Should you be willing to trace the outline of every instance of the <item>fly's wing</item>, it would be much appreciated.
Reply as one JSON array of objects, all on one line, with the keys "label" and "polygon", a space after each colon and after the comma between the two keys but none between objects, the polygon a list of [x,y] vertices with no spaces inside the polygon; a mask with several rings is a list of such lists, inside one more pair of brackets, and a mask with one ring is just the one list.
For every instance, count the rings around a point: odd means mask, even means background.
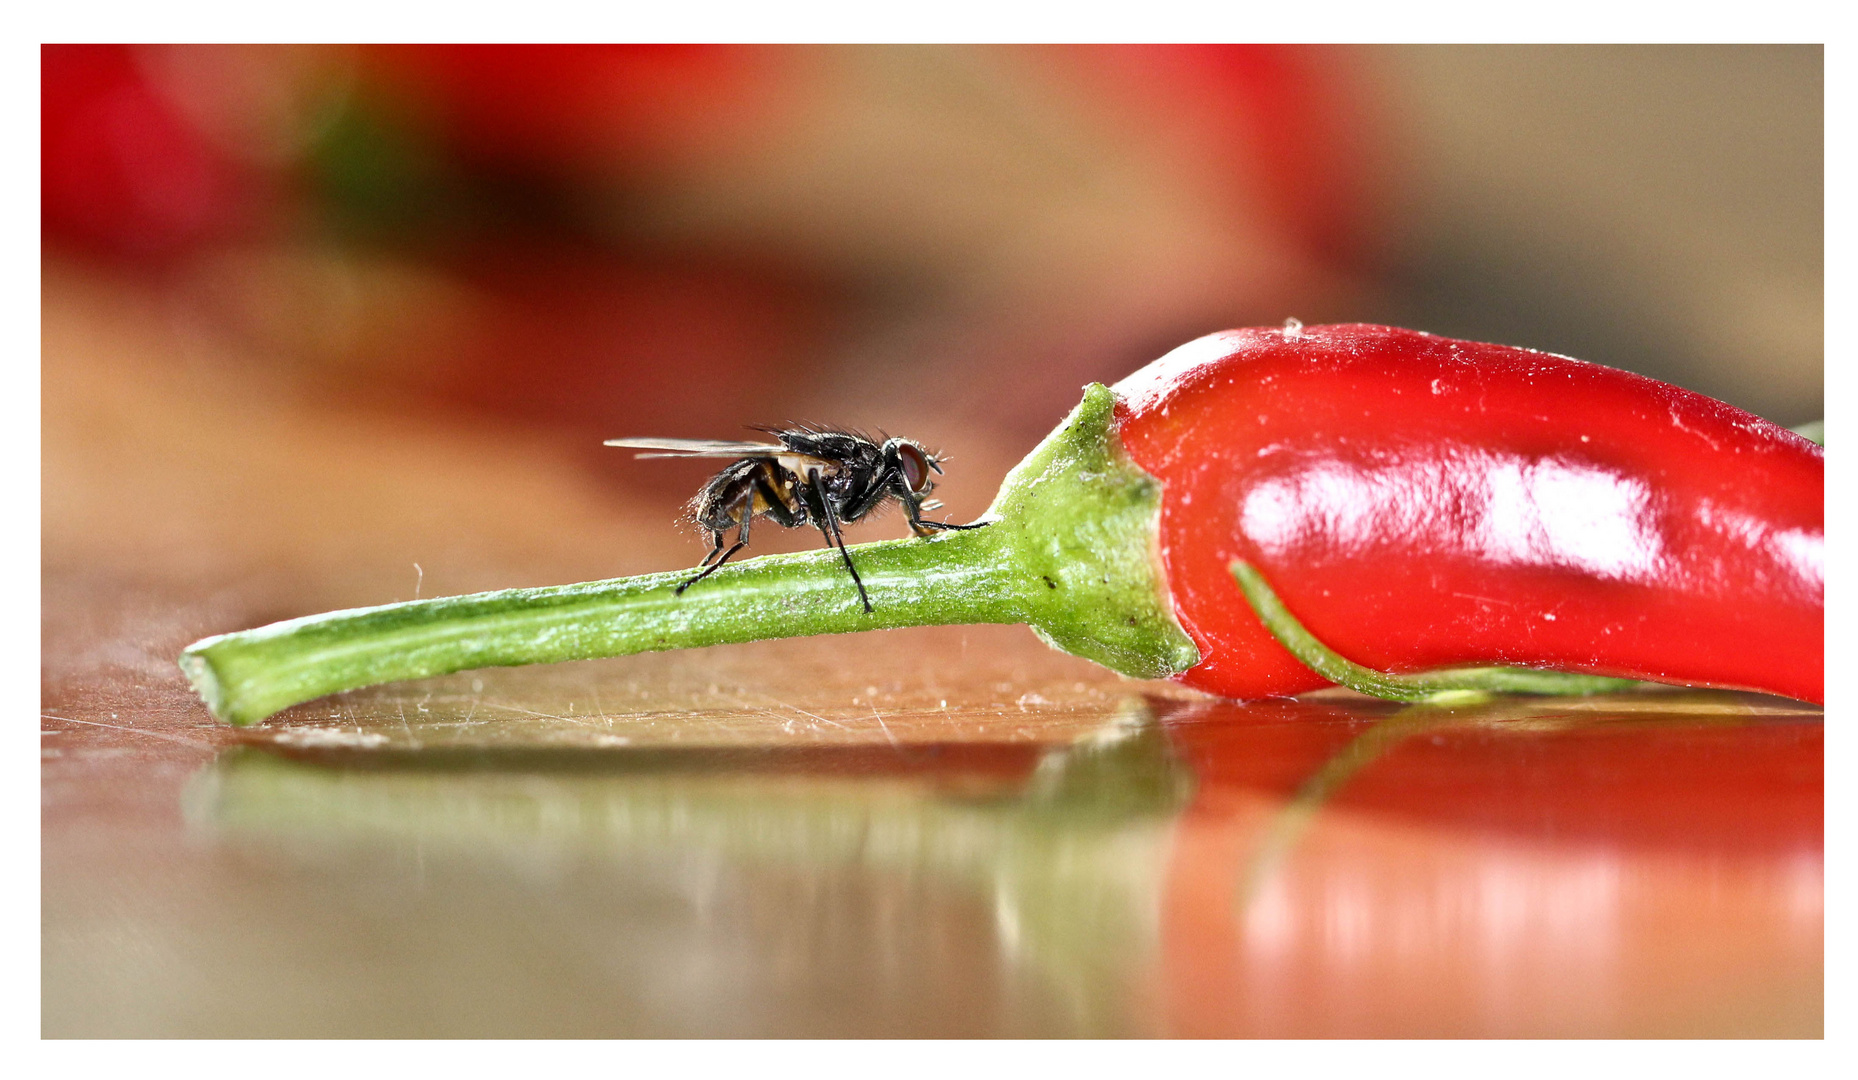
[{"label": "fly's wing", "polygon": [[641,437],[610,439],[603,443],[608,446],[650,451],[636,454],[636,458],[698,457],[719,458],[782,457],[791,455],[789,449],[781,443],[738,441],[681,439]]},{"label": "fly's wing", "polygon": [[786,469],[803,475],[809,467],[829,471],[837,466],[833,461],[796,452],[785,444],[741,441],[700,440],[640,437],[605,440],[604,445],[647,451],[635,454],[635,458],[725,458],[729,459],[762,458],[773,459]]}]

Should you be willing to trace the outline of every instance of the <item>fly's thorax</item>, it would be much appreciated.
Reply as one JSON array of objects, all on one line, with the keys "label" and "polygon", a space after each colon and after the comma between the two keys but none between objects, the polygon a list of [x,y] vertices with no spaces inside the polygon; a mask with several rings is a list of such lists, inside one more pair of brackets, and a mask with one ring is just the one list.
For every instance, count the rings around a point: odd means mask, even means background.
[{"label": "fly's thorax", "polygon": [[788,461],[789,467],[801,474],[816,468],[823,477],[845,473],[869,472],[881,467],[882,453],[878,446],[862,436],[836,431],[789,430],[777,432],[777,437],[796,455],[805,460],[804,464]]}]

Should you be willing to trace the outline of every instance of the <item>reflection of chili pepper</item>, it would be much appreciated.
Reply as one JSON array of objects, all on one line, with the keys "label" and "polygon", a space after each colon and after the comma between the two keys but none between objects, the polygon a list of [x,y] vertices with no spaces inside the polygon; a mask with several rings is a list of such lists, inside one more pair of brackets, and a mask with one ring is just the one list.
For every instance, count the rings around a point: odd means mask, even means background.
[{"label": "reflection of chili pepper", "polygon": [[[1335,679],[1382,696],[1417,698],[1462,689],[1594,692],[1634,679],[1761,690],[1819,702],[1823,684],[1823,454],[1812,442],[1724,404],[1658,382],[1552,355],[1379,327],[1292,327],[1222,333],[1188,344],[1111,388],[1093,385],[1071,417],[1007,477],[982,529],[854,548],[874,611],[866,613],[831,550],[766,557],[731,566],[678,596],[685,573],[430,600],[314,617],[195,643],[181,663],[216,716],[240,724],[335,690],[478,667],[576,659],[775,637],[954,622],[1027,622],[1051,644],[1137,677],[1169,676],[1237,698],[1299,693]],[[1462,663],[1505,666],[1430,671]]]},{"label": "reflection of chili pepper", "polygon": [[1410,707],[1387,715],[1324,699],[1239,705],[1215,701],[1166,703],[1162,727],[1197,781],[1192,803],[1173,823],[1158,914],[1159,997],[1166,1034],[1185,1037],[1410,1035],[1416,1032],[1538,1033],[1580,1030],[1599,986],[1631,1004],[1608,1015],[1615,1031],[1646,1030],[1697,1007],[1684,987],[1732,980],[1731,971],[1792,972],[1815,987],[1819,980],[1823,730],[1811,710],[1772,709],[1739,723],[1727,708],[1702,716],[1692,694],[1638,702],[1623,724],[1619,704],[1517,702],[1466,708]]}]

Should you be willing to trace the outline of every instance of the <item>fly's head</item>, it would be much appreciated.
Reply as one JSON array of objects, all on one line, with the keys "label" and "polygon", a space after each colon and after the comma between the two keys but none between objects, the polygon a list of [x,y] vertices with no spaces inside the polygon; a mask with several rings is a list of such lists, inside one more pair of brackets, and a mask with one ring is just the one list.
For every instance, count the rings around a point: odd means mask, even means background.
[{"label": "fly's head", "polygon": [[885,467],[891,476],[896,477],[912,496],[919,500],[926,498],[935,486],[933,476],[942,472],[939,459],[919,444],[911,440],[900,438],[890,438],[882,445]]}]

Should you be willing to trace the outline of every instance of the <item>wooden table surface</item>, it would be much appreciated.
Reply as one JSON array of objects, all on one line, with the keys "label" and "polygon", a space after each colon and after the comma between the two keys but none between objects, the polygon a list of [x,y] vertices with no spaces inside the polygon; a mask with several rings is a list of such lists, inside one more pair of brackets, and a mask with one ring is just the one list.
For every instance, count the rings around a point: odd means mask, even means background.
[{"label": "wooden table surface", "polygon": [[[1339,692],[1244,705],[1123,678],[1046,649],[1023,627],[949,627],[768,643],[539,668],[473,672],[313,701],[244,732],[216,725],[185,688],[173,659],[195,637],[331,607],[661,569],[693,562],[698,542],[668,526],[664,500],[597,484],[548,441],[344,410],[257,375],[135,294],[53,270],[47,273],[44,329],[42,1023],[45,1036],[1662,1035],[1817,1036],[1823,1027],[1822,713],[1751,695],[1676,690],[1581,700],[1518,699],[1459,709],[1400,708]],[[975,438],[954,510],[976,512],[1017,451]]]}]

